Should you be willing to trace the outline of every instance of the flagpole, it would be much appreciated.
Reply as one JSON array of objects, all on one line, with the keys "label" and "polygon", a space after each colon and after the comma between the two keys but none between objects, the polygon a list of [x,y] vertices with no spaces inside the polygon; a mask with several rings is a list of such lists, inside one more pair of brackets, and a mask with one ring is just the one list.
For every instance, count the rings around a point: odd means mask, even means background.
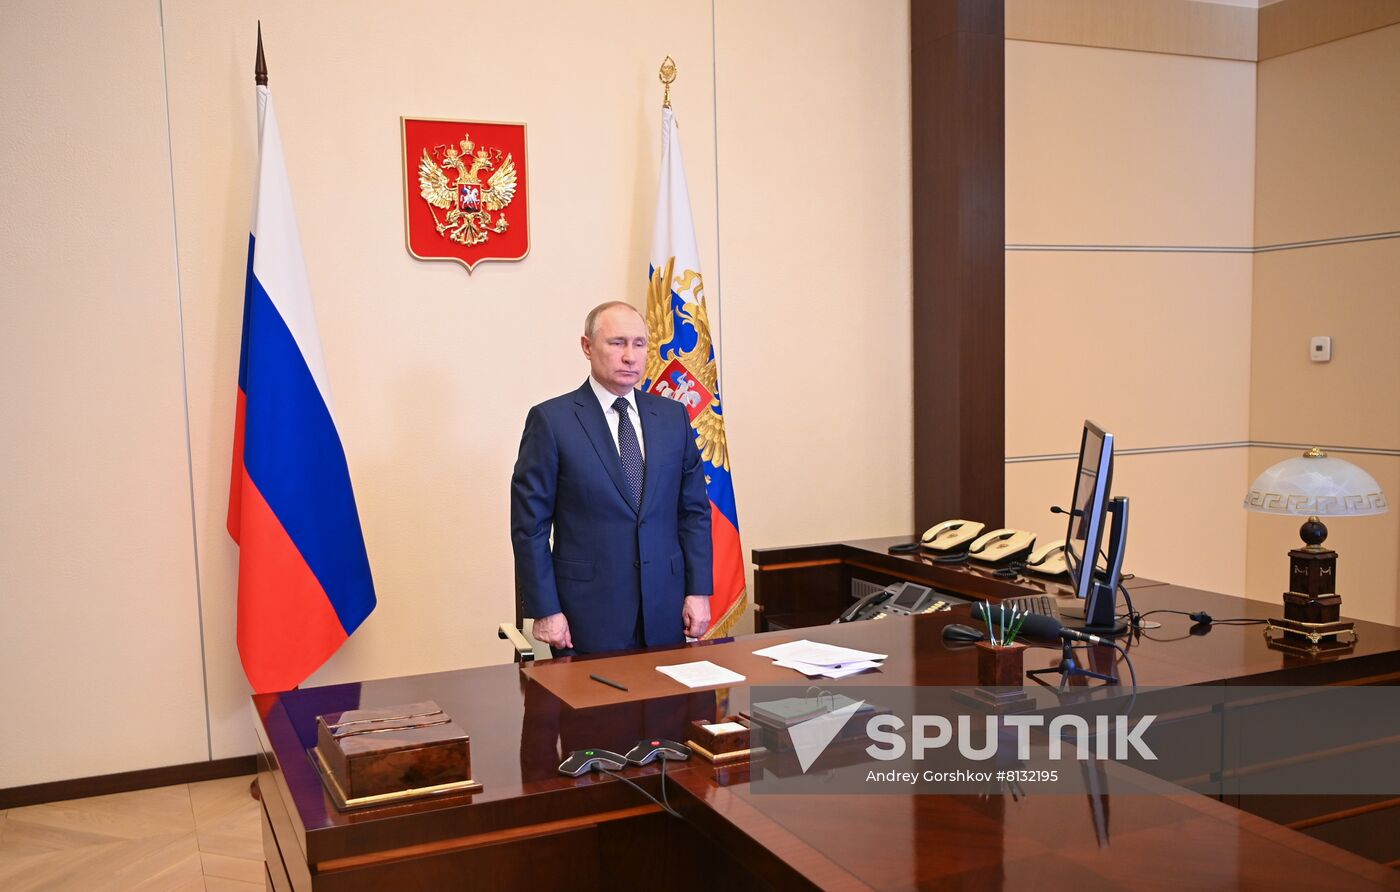
[{"label": "flagpole", "polygon": [[[228,530],[239,547],[237,647],[244,672],[256,694],[298,687],[330,659],[373,611],[377,600],[343,443],[334,414],[277,120],[270,96],[265,52],[259,23],[255,71],[258,119],[257,168],[252,206],[231,468]],[[258,495],[258,504],[244,513],[243,493]],[[311,523],[287,523],[288,518],[313,518]],[[327,505],[341,507],[325,514],[314,510]],[[296,427],[283,424],[284,416],[297,419]]]},{"label": "flagpole", "polygon": [[258,86],[268,86],[268,73],[265,59],[261,32],[260,19],[257,28],[257,48],[255,64],[255,84]]},{"label": "flagpole", "polygon": [[[698,243],[670,95],[678,71],[674,59],[666,55],[657,75],[663,87],[663,116],[662,163],[651,262],[647,312],[670,313],[678,323],[686,310],[675,306],[677,285],[694,300],[687,299],[696,333],[710,343],[708,354],[690,358],[681,365],[691,371],[685,362],[698,362],[710,379],[714,407],[708,401],[701,411],[707,413],[704,433],[692,419],[692,427],[707,463],[712,455],[716,464],[707,467],[706,486],[712,513],[713,594],[719,596],[720,605],[711,605],[711,623],[703,638],[726,636],[743,614],[746,602],[747,578],[740,540],[738,518],[723,428],[719,345],[706,306],[719,307],[714,293],[707,302],[703,289]],[[686,273],[669,282],[674,265],[679,263]],[[649,360],[659,357],[660,344],[649,347]]]}]

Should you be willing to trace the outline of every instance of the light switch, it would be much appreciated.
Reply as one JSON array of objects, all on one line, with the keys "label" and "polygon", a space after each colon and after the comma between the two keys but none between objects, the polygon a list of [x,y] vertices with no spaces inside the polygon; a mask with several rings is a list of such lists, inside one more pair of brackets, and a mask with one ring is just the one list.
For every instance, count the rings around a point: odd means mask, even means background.
[{"label": "light switch", "polygon": [[1332,345],[1330,336],[1316,336],[1311,338],[1309,355],[1311,360],[1315,362],[1328,362],[1331,358]]}]

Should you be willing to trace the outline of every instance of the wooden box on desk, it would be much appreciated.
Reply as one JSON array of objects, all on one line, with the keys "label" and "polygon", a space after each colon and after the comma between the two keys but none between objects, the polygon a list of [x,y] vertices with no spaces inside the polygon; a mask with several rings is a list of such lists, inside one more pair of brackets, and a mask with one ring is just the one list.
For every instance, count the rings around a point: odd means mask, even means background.
[{"label": "wooden box on desk", "polygon": [[469,735],[431,700],[394,707],[356,710],[317,716],[316,761],[326,785],[340,809],[453,792],[468,792],[481,788],[472,780]]},{"label": "wooden box on desk", "polygon": [[746,720],[739,716],[728,716],[717,722],[695,720],[691,722],[687,744],[708,761],[718,764],[747,759],[753,755],[749,726]]}]

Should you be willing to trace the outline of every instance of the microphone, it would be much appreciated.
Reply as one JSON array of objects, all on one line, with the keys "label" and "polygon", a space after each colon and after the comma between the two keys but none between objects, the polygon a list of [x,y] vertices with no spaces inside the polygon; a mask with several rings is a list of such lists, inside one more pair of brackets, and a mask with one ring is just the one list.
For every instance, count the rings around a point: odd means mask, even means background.
[{"label": "microphone", "polygon": [[[1106,639],[1080,630],[1064,627],[1062,623],[1053,617],[1037,613],[1024,614],[1025,619],[1021,629],[1021,634],[1033,637],[1051,639],[1058,638],[1097,645],[1108,643]],[[1000,623],[1003,606],[999,604],[991,605],[990,611],[985,610],[983,604],[975,603],[971,611],[974,618],[985,620],[989,611],[992,623]],[[1006,610],[1006,621],[1010,621],[1012,611]]]},{"label": "microphone", "polygon": [[1050,506],[1050,512],[1057,514],[1065,514],[1078,517],[1084,517],[1084,511],[1077,509],[1065,509],[1059,506]]}]

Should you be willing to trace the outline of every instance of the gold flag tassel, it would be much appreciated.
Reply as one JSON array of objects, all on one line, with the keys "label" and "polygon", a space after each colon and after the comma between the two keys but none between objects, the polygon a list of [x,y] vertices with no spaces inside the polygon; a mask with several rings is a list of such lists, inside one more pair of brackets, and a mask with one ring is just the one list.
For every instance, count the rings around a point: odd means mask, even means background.
[{"label": "gold flag tassel", "polygon": [[746,586],[740,592],[734,603],[727,609],[724,615],[718,618],[712,617],[711,626],[701,639],[710,639],[728,637],[743,615],[747,607]]}]

